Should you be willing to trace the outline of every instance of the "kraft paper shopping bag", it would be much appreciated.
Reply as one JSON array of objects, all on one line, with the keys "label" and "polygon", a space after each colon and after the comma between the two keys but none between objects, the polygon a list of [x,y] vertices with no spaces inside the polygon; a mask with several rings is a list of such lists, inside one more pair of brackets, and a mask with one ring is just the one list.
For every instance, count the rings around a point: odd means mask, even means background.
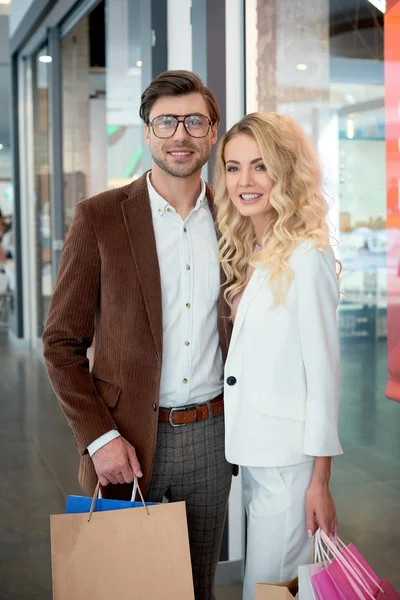
[{"label": "kraft paper shopping bag", "polygon": [[256,589],[255,600],[292,600],[298,597],[294,595],[297,593],[298,585],[297,578],[291,582],[284,584],[272,584],[262,583],[256,585]]},{"label": "kraft paper shopping bag", "polygon": [[80,514],[51,515],[51,538],[53,593],[53,600],[87,600],[92,597],[98,600],[108,600],[112,598],[123,600],[194,600],[185,502],[178,502],[151,506]]}]

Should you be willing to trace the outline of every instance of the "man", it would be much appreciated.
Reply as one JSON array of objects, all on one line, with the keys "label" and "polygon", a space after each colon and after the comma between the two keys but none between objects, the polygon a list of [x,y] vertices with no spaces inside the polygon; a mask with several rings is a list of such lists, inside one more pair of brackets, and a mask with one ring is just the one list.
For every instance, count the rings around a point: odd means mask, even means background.
[{"label": "man", "polygon": [[[165,495],[172,501],[186,501],[196,600],[214,600],[214,582],[232,473],[224,454],[223,368],[230,332],[227,307],[220,293],[220,274],[211,189],[201,180],[201,171],[216,141],[219,111],[215,97],[196,75],[186,71],[171,71],[158,76],[143,93],[140,114],[144,121],[145,137],[152,156],[152,169],[138,180],[122,188],[106,192],[77,204],[74,222],[65,242],[57,281],[43,337],[45,358],[51,382],[72,430],[81,456],[80,483],[89,494],[93,493],[98,478],[104,487],[103,496],[118,498],[130,498],[134,476],[142,477],[140,484],[148,501],[161,501]],[[91,373],[86,355],[95,335],[94,363]]]}]

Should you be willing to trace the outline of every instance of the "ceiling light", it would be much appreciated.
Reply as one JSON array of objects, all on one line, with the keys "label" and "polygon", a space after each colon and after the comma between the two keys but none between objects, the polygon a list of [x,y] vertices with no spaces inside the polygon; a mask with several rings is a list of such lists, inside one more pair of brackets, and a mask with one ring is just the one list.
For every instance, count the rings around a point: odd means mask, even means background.
[{"label": "ceiling light", "polygon": [[139,59],[136,63],[137,68],[138,67],[142,67],[143,66],[143,62],[140,60]]},{"label": "ceiling light", "polygon": [[0,149],[1,151],[4,147],[3,144],[0,144]]},{"label": "ceiling light", "polygon": [[52,61],[52,57],[48,55],[43,55],[39,56],[39,61],[43,63],[51,63]]},{"label": "ceiling light", "polygon": [[386,11],[386,0],[369,0],[369,2],[383,13],[387,12]]},{"label": "ceiling light", "polygon": [[7,5],[9,5],[11,1],[12,0],[0,0],[0,4]]},{"label": "ceiling light", "polygon": [[304,71],[308,69],[308,65],[302,63],[298,63],[300,64],[297,64],[296,69],[300,71]]}]

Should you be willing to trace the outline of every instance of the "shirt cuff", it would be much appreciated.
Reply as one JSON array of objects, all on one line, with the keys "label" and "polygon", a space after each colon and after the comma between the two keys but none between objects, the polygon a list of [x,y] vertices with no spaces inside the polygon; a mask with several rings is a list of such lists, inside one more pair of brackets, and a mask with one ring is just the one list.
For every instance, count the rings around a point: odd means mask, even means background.
[{"label": "shirt cuff", "polygon": [[112,430],[97,438],[95,441],[88,445],[87,450],[91,458],[95,452],[104,446],[111,441],[115,439],[121,435],[117,430]]}]

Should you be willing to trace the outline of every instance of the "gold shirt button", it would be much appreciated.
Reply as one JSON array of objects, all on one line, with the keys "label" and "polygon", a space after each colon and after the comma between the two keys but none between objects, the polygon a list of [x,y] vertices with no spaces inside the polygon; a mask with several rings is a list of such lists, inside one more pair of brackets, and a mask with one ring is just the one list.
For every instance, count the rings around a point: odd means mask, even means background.
[{"label": "gold shirt button", "polygon": [[186,341],[184,342],[185,346],[189,346],[190,344],[190,342],[188,341]]},{"label": "gold shirt button", "polygon": [[183,381],[184,384],[187,384],[188,383],[188,379],[184,378]]},{"label": "gold shirt button", "polygon": [[189,264],[186,265],[186,270],[190,270],[191,268]]},{"label": "gold shirt button", "polygon": [[186,303],[186,308],[191,308],[191,304],[190,303]]}]

